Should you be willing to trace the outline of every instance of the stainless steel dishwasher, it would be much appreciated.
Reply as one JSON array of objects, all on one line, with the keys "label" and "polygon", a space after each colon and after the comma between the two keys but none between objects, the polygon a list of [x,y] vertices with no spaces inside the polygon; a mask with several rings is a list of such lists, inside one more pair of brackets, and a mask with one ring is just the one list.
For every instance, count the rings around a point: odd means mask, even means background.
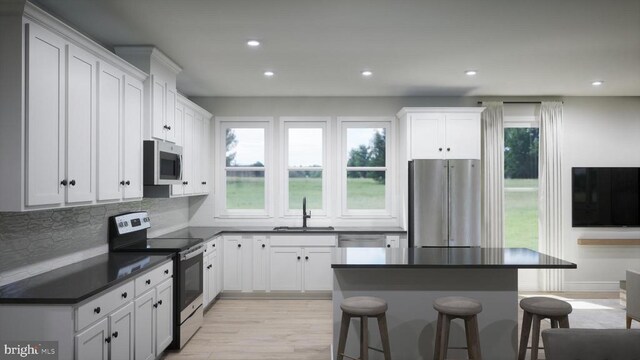
[{"label": "stainless steel dishwasher", "polygon": [[383,234],[338,234],[338,243],[339,247],[386,247],[386,236]]}]

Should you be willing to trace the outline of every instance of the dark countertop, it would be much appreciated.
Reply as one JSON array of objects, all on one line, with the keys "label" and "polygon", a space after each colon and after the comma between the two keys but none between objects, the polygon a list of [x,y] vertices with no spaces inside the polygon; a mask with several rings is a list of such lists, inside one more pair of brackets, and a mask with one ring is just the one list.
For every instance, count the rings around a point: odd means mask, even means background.
[{"label": "dark countertop", "polygon": [[333,230],[293,231],[281,231],[273,230],[273,227],[188,227],[156,237],[158,238],[201,238],[205,241],[215,236],[225,234],[241,234],[245,233],[276,234],[280,235],[287,234],[406,234],[406,231],[399,227],[372,227],[368,228],[360,227],[337,227]]},{"label": "dark countertop", "polygon": [[390,248],[336,248],[333,254],[332,269],[388,269],[435,268],[487,268],[500,269],[505,268],[528,269],[573,269],[578,268],[576,264],[553,257],[526,248]]},{"label": "dark countertop", "polygon": [[133,253],[107,253],[56,269],[0,287],[0,304],[76,304],[125,281],[148,271],[165,261],[172,258],[174,254],[158,255],[145,255]]}]

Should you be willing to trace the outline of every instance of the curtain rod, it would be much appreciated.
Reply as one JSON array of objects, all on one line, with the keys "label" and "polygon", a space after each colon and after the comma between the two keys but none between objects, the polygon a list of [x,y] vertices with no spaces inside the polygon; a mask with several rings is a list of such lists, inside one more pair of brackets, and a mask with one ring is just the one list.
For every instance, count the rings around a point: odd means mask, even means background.
[{"label": "curtain rod", "polygon": [[[507,104],[540,104],[543,102],[541,101],[505,101],[502,103]],[[478,101],[477,104],[481,104],[484,102],[482,101]],[[563,103],[565,102],[561,101],[562,104],[565,104]]]}]

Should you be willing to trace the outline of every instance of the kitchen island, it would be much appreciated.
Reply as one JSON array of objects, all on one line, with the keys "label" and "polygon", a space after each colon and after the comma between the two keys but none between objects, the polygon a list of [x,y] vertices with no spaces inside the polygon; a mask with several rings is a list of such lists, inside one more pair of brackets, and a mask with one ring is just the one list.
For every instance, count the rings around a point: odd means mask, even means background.
[{"label": "kitchen island", "polygon": [[[516,359],[518,334],[518,269],[576,269],[575,264],[527,249],[517,248],[497,248],[493,249],[473,248],[341,248],[335,250],[333,256],[333,346],[334,352],[337,347],[341,316],[340,304],[343,299],[353,296],[377,296],[388,302],[387,317],[392,357],[396,359],[432,359],[436,332],[437,314],[432,305],[436,298],[444,296],[465,296],[474,298],[482,302],[483,310],[478,316],[482,352],[484,360]],[[466,346],[463,323],[459,320],[454,320],[451,325],[449,345],[449,357],[466,358],[466,350],[454,349]],[[345,354],[356,357],[358,353],[359,324],[355,319],[351,324]],[[377,324],[374,318],[369,325],[370,333],[370,347],[381,348]],[[383,359],[381,353],[370,351],[370,360]]]}]

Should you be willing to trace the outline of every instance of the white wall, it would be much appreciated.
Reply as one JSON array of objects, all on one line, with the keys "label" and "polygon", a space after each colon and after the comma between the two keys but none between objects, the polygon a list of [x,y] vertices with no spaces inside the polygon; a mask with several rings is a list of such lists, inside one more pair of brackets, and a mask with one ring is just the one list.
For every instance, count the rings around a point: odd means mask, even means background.
[{"label": "white wall", "polygon": [[571,167],[618,167],[631,166],[640,167],[640,97],[626,97],[624,98],[573,98],[565,99],[563,118],[564,124],[563,167],[563,222],[564,256],[567,260],[578,263],[578,270],[565,270],[565,290],[618,290],[618,281],[625,278],[625,270],[629,268],[640,270],[640,246],[592,246],[576,244],[579,238],[603,239],[630,238],[640,239],[640,228],[629,229],[621,228],[614,229],[572,228],[571,223]]},{"label": "white wall", "polygon": [[[625,269],[635,267],[640,269],[640,246],[631,247],[619,246],[577,246],[577,238],[640,238],[640,229],[588,229],[571,227],[571,166],[640,166],[640,97],[563,97],[564,105],[563,223],[564,258],[578,264],[578,270],[565,270],[565,289],[570,290],[616,290],[618,280],[623,279]],[[251,97],[247,98],[193,98],[195,102],[216,116],[356,116],[360,115],[375,116],[395,115],[398,110],[405,106],[476,106],[479,98],[467,97],[345,97],[273,98]],[[217,194],[209,197],[193,197],[190,202],[191,225],[217,225],[213,220],[213,203]],[[518,98],[492,97],[481,100],[530,101],[546,100],[550,98]]]}]

